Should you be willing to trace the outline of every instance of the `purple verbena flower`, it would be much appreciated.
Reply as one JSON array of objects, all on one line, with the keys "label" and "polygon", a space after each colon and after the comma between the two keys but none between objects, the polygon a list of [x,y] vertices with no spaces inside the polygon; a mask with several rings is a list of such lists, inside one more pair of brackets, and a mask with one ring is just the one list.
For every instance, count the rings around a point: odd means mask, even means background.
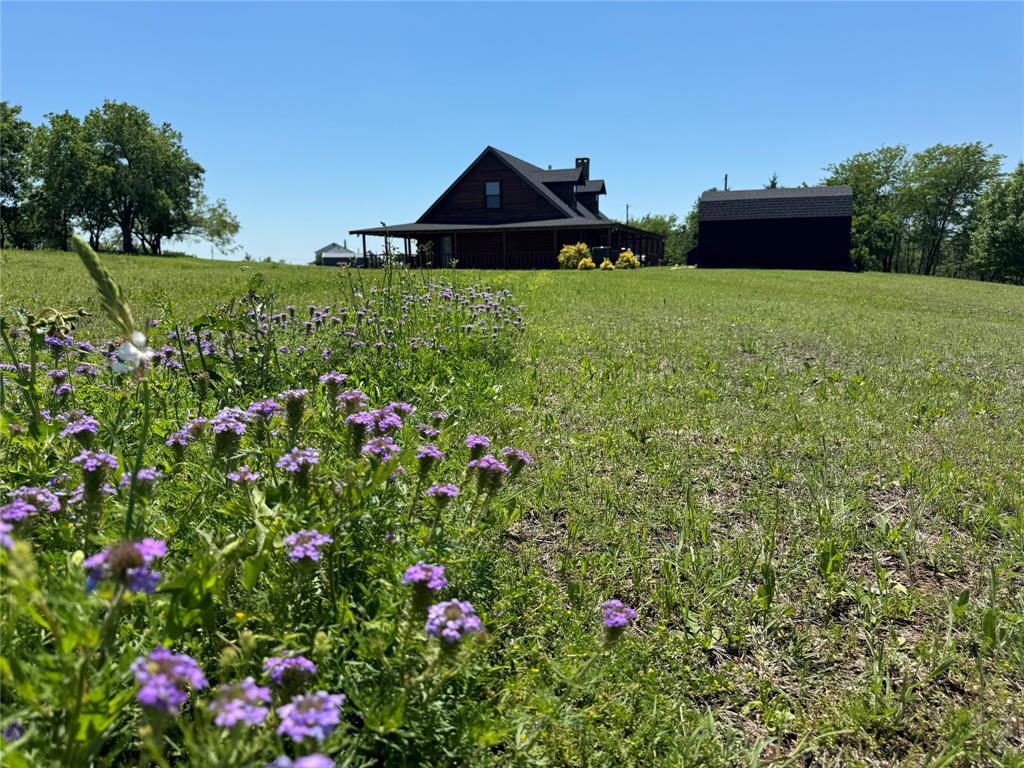
[{"label": "purple verbena flower", "polygon": [[287,735],[296,742],[300,742],[307,738],[312,738],[322,743],[340,722],[340,709],[346,698],[344,694],[331,694],[321,691],[313,693],[304,694],[293,697],[290,703],[276,709],[280,722],[276,732],[280,735]]},{"label": "purple verbena flower", "polygon": [[469,634],[482,631],[482,624],[471,603],[465,601],[451,600],[432,605],[429,610],[426,625],[426,633],[430,636],[439,638],[448,644],[452,644],[462,639]]},{"label": "purple verbena flower", "polygon": [[237,469],[229,472],[226,475],[228,480],[234,483],[243,484],[254,483],[261,477],[260,473],[249,469],[248,465],[243,465]]},{"label": "purple verbena flower", "polygon": [[259,725],[264,721],[270,709],[265,705],[271,701],[269,688],[258,686],[252,677],[247,677],[240,682],[218,686],[214,693],[214,700],[208,704],[209,710],[214,713],[214,723],[219,727],[230,728],[240,724]]},{"label": "purple verbena flower", "polygon": [[87,450],[82,450],[75,458],[71,459],[71,463],[81,466],[83,471],[88,474],[93,473],[99,473],[103,471],[107,468],[115,469],[119,466],[116,457],[103,452]]},{"label": "purple verbena flower", "polygon": [[485,454],[479,458],[472,460],[468,463],[467,468],[470,472],[475,472],[477,476],[478,489],[481,493],[492,494],[500,487],[504,478],[510,474],[509,467],[491,454]]},{"label": "purple verbena flower", "polygon": [[60,434],[60,437],[71,437],[78,441],[83,447],[88,448],[92,446],[95,435],[99,427],[99,422],[91,416],[86,414],[82,414],[77,418],[68,422]]},{"label": "purple verbena flower", "polygon": [[36,506],[23,499],[15,498],[7,504],[0,506],[0,519],[9,522],[15,522],[36,514],[38,510]]},{"label": "purple verbena flower", "polygon": [[319,454],[314,448],[293,448],[289,452],[282,455],[278,461],[276,466],[290,473],[297,474],[308,472],[310,467],[319,463]]},{"label": "purple verbena flower", "polygon": [[605,628],[605,643],[610,644],[618,640],[624,632],[633,622],[637,616],[636,611],[617,599],[611,599],[604,602],[602,606],[603,618],[603,624]]},{"label": "purple verbena flower", "polygon": [[247,413],[251,416],[258,417],[268,421],[272,418],[274,414],[282,409],[281,405],[271,398],[256,401],[250,404],[247,409]]},{"label": "purple verbena flower", "polygon": [[501,449],[500,453],[509,466],[511,479],[515,479],[526,467],[534,463],[533,457],[527,451],[512,447],[505,447]]},{"label": "purple verbena flower", "polygon": [[11,499],[19,499],[32,505],[38,510],[45,510],[51,512],[58,512],[61,507],[60,501],[56,494],[46,488],[27,486],[22,486],[8,493]]},{"label": "purple verbena flower", "polygon": [[425,494],[433,499],[436,504],[440,506],[445,506],[459,494],[459,488],[456,484],[449,483],[443,484],[435,483],[425,490]]},{"label": "purple verbena flower", "polygon": [[128,591],[150,593],[154,592],[161,576],[159,572],[150,570],[152,561],[165,557],[167,550],[165,541],[148,538],[141,541],[124,541],[85,559],[82,566],[87,570],[86,586],[88,591],[92,591],[101,580],[111,579],[125,586]]},{"label": "purple verbena flower", "polygon": [[368,398],[364,393],[358,390],[347,390],[340,393],[335,397],[335,401],[342,409],[346,414],[351,414],[361,410],[368,404]]},{"label": "purple verbena flower", "polygon": [[[161,479],[163,475],[157,468],[152,466],[140,468],[135,475],[136,479],[136,492],[143,497],[148,497],[152,492],[157,480]],[[132,472],[123,473],[119,484],[121,488],[127,488],[131,486]]]},{"label": "purple verbena flower", "polygon": [[13,549],[14,545],[14,541],[10,534],[13,529],[12,524],[4,520],[0,520],[0,545],[9,550]]},{"label": "purple verbena flower", "polygon": [[270,763],[266,764],[263,768],[335,768],[335,762],[328,757],[320,753],[314,753],[309,755],[293,759],[286,756],[280,756]]},{"label": "purple verbena flower", "polygon": [[416,456],[418,460],[420,478],[426,478],[436,464],[442,460],[444,456],[443,452],[435,445],[429,443],[420,447],[417,452]]},{"label": "purple verbena flower", "polygon": [[199,666],[193,658],[185,654],[176,654],[161,646],[153,650],[148,656],[136,658],[131,667],[139,689],[135,697],[146,708],[171,714],[176,714],[182,704],[186,701],[189,689],[201,689],[207,687],[208,683]]},{"label": "purple verbena flower", "polygon": [[470,458],[473,459],[479,458],[490,445],[490,440],[485,436],[477,434],[469,434],[466,439],[465,443],[470,450]]},{"label": "purple verbena flower", "polygon": [[321,547],[333,542],[332,537],[314,530],[304,530],[289,535],[284,538],[285,545],[290,547],[289,556],[294,563],[307,558],[312,561],[318,561],[321,557]]},{"label": "purple verbena flower", "polygon": [[306,400],[308,393],[308,389],[290,389],[280,393],[279,397],[284,401],[286,415],[289,425],[293,430],[297,429],[301,422],[305,407]]},{"label": "purple verbena flower", "polygon": [[271,675],[271,680],[274,684],[288,688],[298,687],[307,677],[316,674],[317,668],[313,662],[301,655],[274,657],[266,659],[263,665],[264,670],[269,671]]},{"label": "purple verbena flower", "polygon": [[400,451],[400,447],[390,436],[384,436],[371,439],[365,443],[361,449],[362,453],[383,462],[388,461],[398,455]]}]

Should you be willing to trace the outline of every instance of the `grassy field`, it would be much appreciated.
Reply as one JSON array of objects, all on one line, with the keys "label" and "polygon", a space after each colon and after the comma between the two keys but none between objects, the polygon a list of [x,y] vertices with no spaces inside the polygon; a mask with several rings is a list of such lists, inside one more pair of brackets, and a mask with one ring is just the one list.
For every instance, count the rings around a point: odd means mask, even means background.
[{"label": "grassy field", "polygon": [[[458,278],[511,288],[529,326],[510,361],[491,382],[483,378],[469,410],[487,429],[534,453],[538,465],[514,497],[516,513],[493,554],[498,582],[489,616],[492,664],[481,706],[496,722],[474,734],[472,763],[516,765],[1024,765],[1024,288],[899,275],[658,269],[615,273],[458,273]],[[322,268],[105,256],[139,314],[159,317],[168,302],[177,317],[190,317],[238,294],[257,270],[285,303],[334,301],[349,274]],[[77,258],[64,254],[5,253],[0,264],[0,308],[5,315],[16,306],[100,309]],[[637,608],[640,617],[606,663],[593,663],[595,606],[614,596]],[[86,333],[111,334],[105,320],[94,318],[83,326]]]}]

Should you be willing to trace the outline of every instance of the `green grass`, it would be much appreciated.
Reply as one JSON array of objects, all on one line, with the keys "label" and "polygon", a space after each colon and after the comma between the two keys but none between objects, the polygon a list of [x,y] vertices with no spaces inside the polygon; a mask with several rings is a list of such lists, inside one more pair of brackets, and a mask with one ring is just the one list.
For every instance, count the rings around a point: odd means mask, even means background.
[{"label": "green grass", "polygon": [[[1024,765],[1024,289],[964,281],[870,274],[647,269],[613,274],[544,272],[476,274],[515,291],[530,325],[515,362],[474,404],[492,429],[535,453],[539,464],[518,502],[523,513],[503,538],[496,614],[504,616],[502,667],[486,705],[501,716],[501,726],[476,738],[503,743],[501,752],[482,752],[478,762],[530,765]],[[182,318],[239,294],[253,269],[262,272],[283,301],[300,305],[334,298],[345,272],[314,268],[105,256],[140,316],[155,314],[167,298]],[[74,256],[7,253],[0,274],[3,313],[15,306],[98,309],[94,292]],[[599,602],[616,596],[639,609],[638,625],[614,651],[614,663],[590,664]]]}]

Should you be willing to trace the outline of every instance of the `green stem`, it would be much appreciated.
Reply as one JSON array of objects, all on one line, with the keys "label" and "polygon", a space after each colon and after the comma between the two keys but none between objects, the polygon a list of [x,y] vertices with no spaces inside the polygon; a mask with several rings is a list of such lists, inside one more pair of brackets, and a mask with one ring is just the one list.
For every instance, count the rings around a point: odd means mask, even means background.
[{"label": "green stem", "polygon": [[130,538],[134,530],[133,521],[137,492],[137,475],[143,464],[145,447],[150,426],[150,397],[147,379],[143,379],[141,383],[141,392],[144,408],[142,431],[140,438],[132,471],[128,505],[125,520],[124,532],[125,538]]}]

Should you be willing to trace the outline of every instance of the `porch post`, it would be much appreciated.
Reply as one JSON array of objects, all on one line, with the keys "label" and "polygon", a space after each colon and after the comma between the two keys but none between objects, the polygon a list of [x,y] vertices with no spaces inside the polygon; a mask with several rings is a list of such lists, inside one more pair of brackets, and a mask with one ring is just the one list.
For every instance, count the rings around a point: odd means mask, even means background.
[{"label": "porch post", "polygon": [[364,263],[364,267],[368,268],[370,266],[369,261],[369,256],[367,251],[366,236],[364,233],[362,236],[362,247]]},{"label": "porch post", "polygon": [[504,229],[502,232],[502,268],[507,268],[507,233]]}]

